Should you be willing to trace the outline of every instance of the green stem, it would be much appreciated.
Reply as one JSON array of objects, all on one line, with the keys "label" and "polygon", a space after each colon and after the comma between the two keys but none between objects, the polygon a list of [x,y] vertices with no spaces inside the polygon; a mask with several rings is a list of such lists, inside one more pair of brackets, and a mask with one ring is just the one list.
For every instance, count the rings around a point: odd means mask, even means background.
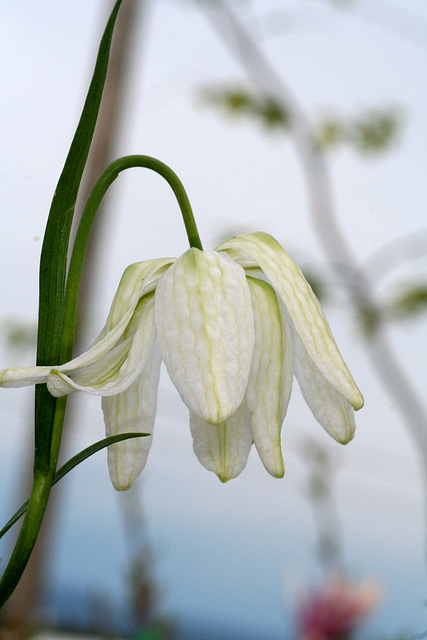
[{"label": "green stem", "polygon": [[107,167],[96,182],[89,196],[82,214],[75,240],[68,273],[65,299],[64,316],[64,339],[63,346],[64,350],[62,354],[64,361],[71,359],[75,328],[79,290],[85,255],[94,219],[101,202],[107,190],[123,170],[138,167],[150,169],[162,176],[171,187],[177,199],[181,212],[190,246],[203,250],[193,213],[187,194],[181,182],[177,176],[166,164],[150,156],[138,155],[131,155],[117,159]]},{"label": "green stem", "polygon": [[65,415],[66,397],[57,399],[53,428],[52,446],[51,450],[52,462],[48,473],[35,473],[32,489],[28,504],[26,515],[13,551],[0,583],[0,608],[3,606],[15,589],[19,581],[33,549],[43,519],[55,474],[62,434],[62,428]]}]

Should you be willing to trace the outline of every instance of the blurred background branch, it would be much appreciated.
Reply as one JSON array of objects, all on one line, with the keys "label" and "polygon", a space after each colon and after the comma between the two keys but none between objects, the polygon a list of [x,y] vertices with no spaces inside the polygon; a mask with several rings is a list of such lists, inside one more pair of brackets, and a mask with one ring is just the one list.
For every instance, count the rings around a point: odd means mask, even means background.
[{"label": "blurred background branch", "polygon": [[[426,408],[410,380],[405,374],[387,336],[380,307],[376,301],[368,272],[360,270],[357,259],[343,231],[334,205],[330,173],[323,148],[342,139],[351,141],[359,149],[383,150],[394,136],[398,125],[398,118],[393,112],[371,113],[348,124],[341,124],[336,120],[323,125],[323,140],[279,73],[271,63],[255,39],[239,19],[232,2],[216,0],[198,3],[218,36],[241,64],[251,85],[251,90],[233,89],[207,94],[210,101],[226,108],[228,112],[255,116],[269,127],[273,125],[285,129],[293,143],[304,172],[309,199],[312,224],[332,268],[346,290],[367,338],[368,353],[375,371],[398,407],[413,441],[423,474],[425,494],[427,501],[427,415]],[[425,286],[421,285],[400,298],[396,305],[414,311],[425,307]],[[427,561],[427,505],[426,501],[426,557]],[[273,104],[274,118],[268,115]]]}]

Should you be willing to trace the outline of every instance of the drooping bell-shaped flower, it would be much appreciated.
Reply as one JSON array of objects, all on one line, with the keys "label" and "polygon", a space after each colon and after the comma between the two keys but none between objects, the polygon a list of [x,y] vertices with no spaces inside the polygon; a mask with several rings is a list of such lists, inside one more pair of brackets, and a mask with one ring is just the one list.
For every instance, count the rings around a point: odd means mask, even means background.
[{"label": "drooping bell-shaped flower", "polygon": [[[273,476],[283,477],[284,469],[280,439],[281,427],[286,413],[295,374],[307,403],[318,421],[333,438],[344,444],[353,438],[355,426],[354,410],[363,407],[363,399],[335,344],[319,303],[301,272],[281,246],[269,235],[258,232],[232,238],[222,243],[213,252],[191,248],[179,258],[149,260],[129,266],[123,275],[104,328],[93,345],[82,355],[63,365],[23,368],[11,368],[0,371],[0,386],[8,387],[47,382],[49,390],[55,397],[79,391],[101,396],[107,435],[130,432],[152,433],[155,419],[161,359],[189,412],[195,453],[200,462],[224,482],[236,476],[244,469],[253,442],[267,471]],[[117,489],[128,489],[145,466],[152,440],[151,436],[123,441],[109,447],[108,457],[111,479]]]}]

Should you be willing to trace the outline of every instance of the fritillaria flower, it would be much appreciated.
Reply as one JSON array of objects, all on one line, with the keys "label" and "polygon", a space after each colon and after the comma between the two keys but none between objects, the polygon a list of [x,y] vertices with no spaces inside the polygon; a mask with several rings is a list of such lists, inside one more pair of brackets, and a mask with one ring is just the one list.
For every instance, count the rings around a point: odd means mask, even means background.
[{"label": "fritillaria flower", "polygon": [[[51,394],[59,397],[79,390],[101,396],[107,435],[129,432],[153,433],[161,360],[165,364],[170,377],[190,412],[190,426],[196,455],[201,463],[224,481],[236,477],[244,468],[253,442],[267,471],[276,478],[284,475],[280,436],[295,373],[305,399],[316,419],[334,439],[342,443],[350,442],[355,431],[354,410],[362,407],[363,399],[334,341],[319,303],[301,272],[277,241],[265,233],[258,232],[228,239],[211,252],[191,248],[177,259],[154,259],[131,265],[124,272],[104,328],[94,343],[86,352],[65,364],[25,368],[9,368],[0,372],[0,386],[13,387],[46,382]],[[115,488],[128,489],[145,466],[152,439],[152,435],[144,438],[133,438],[110,446],[108,453],[110,475]]]}]

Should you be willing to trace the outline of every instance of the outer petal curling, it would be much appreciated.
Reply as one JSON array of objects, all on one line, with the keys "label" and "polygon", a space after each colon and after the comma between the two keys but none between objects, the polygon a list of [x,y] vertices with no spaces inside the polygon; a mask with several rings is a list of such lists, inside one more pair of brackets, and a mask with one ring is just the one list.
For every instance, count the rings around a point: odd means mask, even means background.
[{"label": "outer petal curling", "polygon": [[[113,435],[129,432],[140,432],[152,434],[155,420],[157,397],[161,360],[160,351],[156,342],[150,356],[150,359],[139,376],[124,392],[111,396],[102,398],[102,403],[107,437]],[[108,463],[111,480],[116,490],[125,490],[129,488],[140,473],[144,469],[152,442],[152,435],[144,437],[130,439],[115,444],[108,447]]]},{"label": "outer petal curling", "polygon": [[266,470],[274,477],[284,477],[284,466],[281,448],[280,432],[292,389],[293,370],[292,359],[292,347],[288,327],[282,322],[279,304],[275,292],[269,284],[262,280],[249,277],[247,279],[252,298],[255,326],[255,345],[251,371],[245,398],[252,415],[252,427],[254,443]]},{"label": "outer petal curling", "polygon": [[203,252],[193,248],[182,255],[160,279],[155,296],[155,318],[161,352],[170,376],[186,405],[203,420],[211,424],[221,424],[236,411],[243,399],[249,375],[254,345],[254,322],[249,290],[243,269],[226,256],[213,252]]},{"label": "outer petal curling", "polygon": [[[161,274],[175,259],[154,259],[131,265],[125,270],[113,301],[107,321],[105,326],[91,347],[81,355],[64,364],[58,365],[35,367],[19,367],[7,368],[0,371],[0,387],[19,387],[46,382],[50,373],[54,368],[52,386],[55,395],[63,395],[72,391],[66,391],[68,379],[58,376],[58,372],[70,375],[94,364],[96,369],[98,362],[105,356],[108,363],[111,351],[123,335],[132,317],[140,299],[143,295],[154,289]],[[64,380],[64,387],[62,392],[60,379]],[[54,391],[58,384],[58,394]]]},{"label": "outer petal curling", "polygon": [[173,261],[173,259],[155,259],[129,265],[122,276],[119,286],[112,303],[105,327],[93,344],[85,353],[62,365],[55,367],[58,371],[69,374],[77,370],[95,363],[115,345],[125,332],[132,318],[140,299],[154,289],[161,274]]},{"label": "outer petal curling", "polygon": [[124,341],[121,341],[105,353],[101,355],[97,361],[93,362],[86,367],[82,369],[73,370],[70,376],[64,373],[57,368],[51,368],[46,380],[49,392],[55,397],[60,397],[78,391],[84,391],[93,395],[102,395],[103,385],[113,385],[125,360],[126,361],[129,348],[132,341],[130,338]]},{"label": "outer petal curling", "polygon": [[131,385],[147,364],[150,359],[156,336],[156,332],[154,320],[154,293],[149,293],[140,300],[135,310],[131,320],[123,335],[122,341],[92,364],[70,377],[56,369],[52,370],[47,380],[48,388],[51,394],[55,396],[61,396],[79,390],[95,395],[107,396],[122,392]]},{"label": "outer petal curling", "polygon": [[162,259],[149,260],[133,264],[127,267],[122,276],[116,293],[114,297],[106,323],[106,332],[111,331],[113,327],[120,323],[123,317],[130,309],[134,310],[141,297],[155,288],[160,277],[164,270],[168,268],[175,260],[172,258]]},{"label": "outer petal curling", "polygon": [[215,250],[226,251],[237,262],[247,263],[248,257],[257,262],[283,302],[299,336],[314,363],[334,388],[346,398],[355,409],[360,409],[363,405],[363,398],[352,377],[336,345],[317,299],[300,270],[277,241],[266,233],[257,232],[232,238],[220,244]]},{"label": "outer petal curling", "polygon": [[225,482],[239,475],[246,465],[252,443],[251,414],[245,402],[242,403],[236,412],[223,423],[219,425],[212,425],[202,420],[194,413],[190,411],[190,427],[193,438],[193,445],[194,451],[200,463],[209,471],[214,471],[221,481]]}]

